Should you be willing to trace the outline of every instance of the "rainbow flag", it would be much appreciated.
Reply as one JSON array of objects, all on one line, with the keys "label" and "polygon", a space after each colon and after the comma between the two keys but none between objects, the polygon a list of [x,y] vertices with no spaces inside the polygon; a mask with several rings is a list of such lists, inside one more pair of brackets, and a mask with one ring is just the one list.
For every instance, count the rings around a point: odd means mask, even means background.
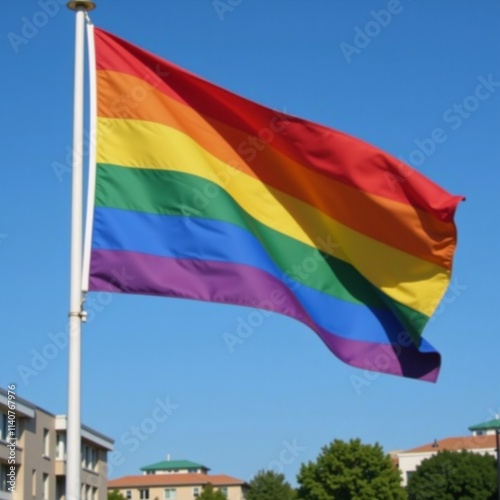
[{"label": "rainbow flag", "polygon": [[94,206],[88,289],[176,297],[256,307],[285,314],[309,326],[338,358],[355,367],[433,381],[439,372],[440,356],[421,336],[424,327],[448,287],[456,241],[454,212],[461,197],[453,196],[391,156],[370,145],[336,130],[261,106],[213,84],[100,29],[95,29],[97,108],[97,138]]}]

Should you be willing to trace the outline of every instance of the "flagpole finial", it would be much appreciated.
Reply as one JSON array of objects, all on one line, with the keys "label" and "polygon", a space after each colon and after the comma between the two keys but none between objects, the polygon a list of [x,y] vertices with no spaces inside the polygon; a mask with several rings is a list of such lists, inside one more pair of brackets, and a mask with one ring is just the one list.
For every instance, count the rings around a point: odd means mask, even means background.
[{"label": "flagpole finial", "polygon": [[67,7],[72,10],[76,11],[79,10],[90,11],[95,9],[96,8],[96,4],[94,2],[86,0],[72,0],[67,3]]}]

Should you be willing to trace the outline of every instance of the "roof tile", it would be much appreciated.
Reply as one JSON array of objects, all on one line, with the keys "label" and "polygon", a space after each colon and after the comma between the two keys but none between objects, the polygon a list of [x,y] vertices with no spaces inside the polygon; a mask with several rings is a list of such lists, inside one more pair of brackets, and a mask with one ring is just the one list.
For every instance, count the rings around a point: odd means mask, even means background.
[{"label": "roof tile", "polygon": [[133,487],[148,486],[152,487],[157,486],[165,486],[204,485],[209,483],[215,486],[245,485],[245,482],[236,478],[226,475],[210,475],[199,473],[181,473],[177,474],[159,474],[126,476],[108,481],[107,488],[118,488]]},{"label": "roof tile", "polygon": [[456,451],[478,449],[496,449],[496,439],[495,435],[479,435],[475,436],[471,436],[451,437],[440,440],[437,441],[437,448],[434,443],[429,443],[400,453],[401,456],[408,453],[429,452],[434,452],[446,450],[451,451]]}]

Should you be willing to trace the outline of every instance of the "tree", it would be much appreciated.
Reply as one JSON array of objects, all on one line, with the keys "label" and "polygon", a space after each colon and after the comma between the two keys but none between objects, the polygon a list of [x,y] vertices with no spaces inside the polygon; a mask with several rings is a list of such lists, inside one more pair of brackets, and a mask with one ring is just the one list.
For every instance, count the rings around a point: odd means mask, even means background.
[{"label": "tree", "polygon": [[126,500],[124,496],[117,491],[119,490],[112,490],[114,491],[108,492],[108,500]]},{"label": "tree", "polygon": [[385,454],[379,444],[371,445],[362,444],[358,438],[347,443],[341,440],[335,440],[327,446],[323,447],[315,463],[311,462],[302,465],[297,478],[299,484],[298,495],[301,500],[402,500],[407,498],[406,492],[402,486],[400,472],[394,464],[391,458]]},{"label": "tree", "polygon": [[407,491],[411,500],[453,500],[457,499],[476,500],[492,500],[497,498],[496,459],[489,455],[482,455],[465,451],[441,451],[435,455],[422,461],[420,465],[410,477],[408,482]]},{"label": "tree", "polygon": [[268,470],[261,470],[255,475],[249,483],[250,487],[249,491],[245,495],[246,500],[294,500],[296,497],[296,492],[285,479],[285,475]]},{"label": "tree", "polygon": [[203,489],[203,491],[199,497],[198,496],[198,500],[227,500],[227,497],[220,491],[215,491],[210,483],[208,483]]}]

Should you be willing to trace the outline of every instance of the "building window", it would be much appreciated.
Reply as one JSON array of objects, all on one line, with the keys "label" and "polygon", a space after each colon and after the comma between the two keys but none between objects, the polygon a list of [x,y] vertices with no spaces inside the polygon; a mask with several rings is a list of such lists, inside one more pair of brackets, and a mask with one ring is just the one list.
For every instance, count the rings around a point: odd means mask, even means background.
[{"label": "building window", "polygon": [[55,489],[55,500],[60,500],[64,498],[65,492],[65,476],[63,475],[58,475],[56,476]]},{"label": "building window", "polygon": [[8,423],[7,414],[6,414],[2,412],[0,414],[0,440],[7,441],[8,431]]},{"label": "building window", "polygon": [[81,456],[81,464],[82,468],[91,470],[95,470],[97,467],[97,449],[87,445],[82,445]]},{"label": "building window", "polygon": [[44,500],[49,500],[49,475],[45,473],[43,475],[43,496]]},{"label": "building window", "polygon": [[91,460],[91,456],[90,447],[86,446],[85,447],[85,460],[87,468],[90,469],[92,468]]},{"label": "building window", "polygon": [[174,488],[168,488],[164,490],[164,499],[169,500],[176,499],[176,489]]},{"label": "building window", "polygon": [[37,494],[37,482],[36,471],[34,468],[32,471],[32,496],[36,496]]},{"label": "building window", "polygon": [[56,458],[59,460],[63,460],[66,458],[65,454],[66,454],[65,450],[66,446],[66,438],[65,434],[60,433],[56,433]]},{"label": "building window", "polygon": [[406,474],[406,478],[407,484],[411,477],[414,473],[416,471],[407,471]]},{"label": "building window", "polygon": [[87,445],[82,445],[81,448],[81,467],[85,469],[87,468]]},{"label": "building window", "polygon": [[200,487],[193,487],[193,496],[195,497],[199,497],[200,495]]},{"label": "building window", "polygon": [[92,500],[98,500],[98,489],[97,487],[93,487],[92,490]]},{"label": "building window", "polygon": [[228,496],[228,492],[227,487],[222,487],[218,489],[220,490],[219,491],[226,497]]},{"label": "building window", "polygon": [[98,453],[96,448],[92,447],[91,446],[90,453],[90,458],[91,466],[90,468],[94,471],[98,470],[97,469],[98,461]]},{"label": "building window", "polygon": [[140,490],[139,491],[140,495],[140,499],[143,500],[149,500],[149,489],[142,489]]},{"label": "building window", "polygon": [[43,453],[44,457],[49,457],[50,455],[50,437],[49,430],[44,428],[43,431]]},{"label": "building window", "polygon": [[126,490],[126,495],[125,493],[126,500],[131,500],[132,498],[132,491],[130,490]]},{"label": "building window", "polygon": [[8,468],[7,464],[2,463],[1,465],[0,463],[0,491],[7,491],[8,488],[7,483],[8,478],[7,474],[8,472]]}]

